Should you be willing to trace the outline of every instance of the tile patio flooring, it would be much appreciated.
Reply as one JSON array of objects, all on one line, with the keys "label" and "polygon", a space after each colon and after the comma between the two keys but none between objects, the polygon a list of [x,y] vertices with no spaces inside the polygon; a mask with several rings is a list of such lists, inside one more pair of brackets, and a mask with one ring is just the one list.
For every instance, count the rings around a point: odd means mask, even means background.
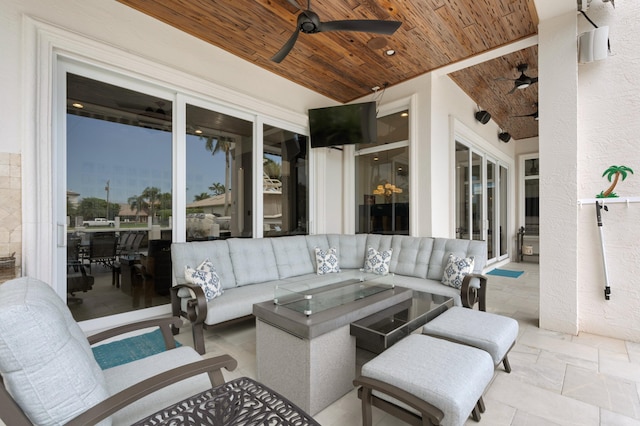
[{"label": "tile patio flooring", "polygon": [[[509,375],[499,366],[485,397],[486,411],[482,416],[481,425],[493,426],[512,425],[516,426],[533,425],[640,425],[640,344],[582,333],[575,336],[538,329],[539,278],[538,265],[530,263],[510,263],[502,268],[526,271],[517,279],[490,275],[487,306],[489,311],[513,317],[519,321],[520,329],[518,341],[509,356],[513,371]],[[227,379],[243,376],[256,378],[255,339],[255,327],[253,321],[246,321],[204,331],[208,357],[228,352],[238,360],[239,366],[234,372],[224,374]],[[319,413],[314,418],[324,426],[361,426],[360,404],[355,389]],[[374,408],[374,426],[404,425],[404,423]],[[177,337],[182,343],[191,344],[190,332],[184,331]],[[466,425],[479,424],[470,419]]]}]

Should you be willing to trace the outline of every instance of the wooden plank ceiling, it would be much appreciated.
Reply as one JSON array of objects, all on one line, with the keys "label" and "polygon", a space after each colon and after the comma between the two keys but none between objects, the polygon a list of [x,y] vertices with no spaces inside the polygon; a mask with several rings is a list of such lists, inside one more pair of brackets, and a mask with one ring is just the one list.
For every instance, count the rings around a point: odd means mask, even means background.
[{"label": "wooden plank ceiling", "polygon": [[[311,0],[311,9],[325,22],[336,20],[363,19],[394,20],[402,23],[399,29],[391,36],[356,32],[326,32],[314,34],[301,33],[289,55],[280,64],[269,60],[293,34],[300,10],[286,0],[118,0],[118,1],[290,80],[339,102],[346,103],[370,94],[373,87],[392,86],[412,78],[536,34],[537,16],[532,0]],[[515,79],[521,74],[515,69],[519,63],[528,63],[527,76],[537,77],[537,47],[533,47],[452,73],[450,77],[482,108],[490,112],[498,125],[517,139],[538,136],[537,122],[531,117],[512,117],[533,113],[537,107],[537,85],[507,95],[513,86],[513,81],[496,79],[500,77]],[[307,0],[291,0],[303,10],[307,8]],[[394,49],[397,53],[391,57],[385,54],[386,49]]]}]

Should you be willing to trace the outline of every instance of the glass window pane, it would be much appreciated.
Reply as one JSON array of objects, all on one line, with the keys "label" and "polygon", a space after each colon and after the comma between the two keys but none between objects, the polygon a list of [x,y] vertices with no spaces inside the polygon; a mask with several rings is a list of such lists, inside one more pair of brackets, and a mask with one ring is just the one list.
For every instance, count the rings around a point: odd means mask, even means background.
[{"label": "glass window pane", "polygon": [[[164,269],[146,269],[148,257],[166,254],[158,247],[171,245],[172,173],[172,101],[76,75],[67,74],[67,171],[67,214],[68,218],[67,259],[67,286],[70,308],[76,320],[80,321],[169,303],[170,273],[170,259],[154,262],[163,265]],[[136,274],[136,264],[142,264],[142,274]],[[148,280],[151,274],[155,275],[151,285]]]},{"label": "glass window pane", "polygon": [[507,234],[508,226],[507,221],[509,200],[507,191],[508,175],[508,169],[500,165],[500,255],[506,255],[508,251]]},{"label": "glass window pane", "polygon": [[456,142],[455,187],[456,207],[455,211],[456,225],[456,237],[462,239],[469,239],[469,219],[470,215],[469,204],[469,148],[462,144]]},{"label": "glass window pane", "polygon": [[539,179],[525,179],[525,233],[528,235],[539,235]]},{"label": "glass window pane", "polygon": [[483,211],[483,180],[482,157],[476,153],[472,153],[472,240],[484,240],[482,227]]},{"label": "glass window pane", "polygon": [[524,161],[524,164],[525,176],[538,176],[539,172],[539,160],[538,158],[534,158],[532,159],[528,159]]},{"label": "glass window pane", "polygon": [[187,104],[186,109],[186,155],[187,159],[186,216],[186,241],[239,237],[252,237],[251,209],[252,201],[252,144],[253,126],[252,122],[214,111]]},{"label": "glass window pane", "polygon": [[395,149],[357,156],[356,161],[356,203],[357,207],[356,228],[357,233],[403,234],[409,235],[409,188],[408,147]]},{"label": "glass window pane", "polygon": [[358,144],[357,149],[360,150],[399,141],[408,141],[409,137],[409,127],[408,123],[409,119],[409,113],[407,109],[399,112],[381,117],[377,118],[377,140],[375,143],[367,144]]},{"label": "glass window pane", "polygon": [[[368,150],[367,154],[357,155],[355,164],[356,182],[356,233],[409,234],[409,176],[408,161],[409,149],[408,142],[409,132],[408,109],[377,118],[377,142],[372,144],[358,144],[357,150]],[[395,142],[406,142],[406,146],[394,149],[384,148],[387,144]]]},{"label": "glass window pane", "polygon": [[308,178],[307,137],[268,125],[264,125],[263,158],[263,220],[264,236],[270,236],[304,234],[308,234]]},{"label": "glass window pane", "polygon": [[488,259],[491,259],[495,257],[495,249],[497,242],[497,235],[495,231],[495,203],[497,202],[496,195],[495,180],[496,182],[495,169],[495,162],[487,161],[486,171],[487,175],[487,221],[488,225],[487,234],[488,235],[487,240]]}]

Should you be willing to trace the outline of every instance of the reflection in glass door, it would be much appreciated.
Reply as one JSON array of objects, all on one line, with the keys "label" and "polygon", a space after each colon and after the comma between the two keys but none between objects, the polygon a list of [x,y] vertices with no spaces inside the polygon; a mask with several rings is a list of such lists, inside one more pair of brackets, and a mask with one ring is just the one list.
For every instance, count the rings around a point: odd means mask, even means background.
[{"label": "reflection in glass door", "polygon": [[251,219],[252,180],[253,122],[215,111],[188,104],[186,108],[186,162],[187,166],[186,185],[186,241],[209,240],[233,237],[251,237],[253,233]]},{"label": "reflection in glass door", "polygon": [[264,123],[263,132],[263,168],[262,172],[263,192],[263,236],[303,235],[308,234],[308,161],[307,138],[303,135]]},{"label": "reflection in glass door", "polygon": [[74,74],[66,73],[66,214],[67,218],[66,261],[67,301],[75,320],[81,321],[169,303],[169,289],[171,285],[171,264],[170,260],[172,201],[172,102],[167,99]]}]

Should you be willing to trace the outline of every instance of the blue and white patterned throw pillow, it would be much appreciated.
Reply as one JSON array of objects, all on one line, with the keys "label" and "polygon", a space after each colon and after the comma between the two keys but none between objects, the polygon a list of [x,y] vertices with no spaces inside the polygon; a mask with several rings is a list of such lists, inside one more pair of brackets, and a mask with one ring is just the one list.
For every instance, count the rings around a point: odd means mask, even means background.
[{"label": "blue and white patterned throw pillow", "polygon": [[337,253],[337,248],[330,248],[326,250],[321,249],[316,246],[315,250],[317,270],[317,274],[320,275],[331,273],[336,273],[340,272]]},{"label": "blue and white patterned throw pillow", "polygon": [[456,256],[451,253],[448,258],[448,261],[444,269],[444,273],[441,282],[445,285],[459,289],[461,288],[464,277],[473,271],[474,265],[474,257],[472,256],[468,258],[461,258]]},{"label": "blue and white patterned throw pillow", "polygon": [[199,285],[203,290],[207,302],[223,294],[223,289],[218,275],[212,263],[206,258],[195,270],[186,264],[184,268],[185,272],[185,278],[187,282],[195,285]]},{"label": "blue and white patterned throw pillow", "polygon": [[379,251],[371,247],[368,247],[365,259],[364,268],[365,272],[370,272],[381,275],[386,275],[389,273],[391,256],[392,256],[392,249],[387,250],[383,251]]}]

